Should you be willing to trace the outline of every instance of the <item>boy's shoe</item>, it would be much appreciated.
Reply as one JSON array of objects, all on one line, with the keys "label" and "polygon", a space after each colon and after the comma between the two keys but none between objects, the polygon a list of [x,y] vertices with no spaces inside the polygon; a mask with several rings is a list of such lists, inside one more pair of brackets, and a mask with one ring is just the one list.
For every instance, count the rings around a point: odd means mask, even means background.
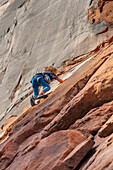
[{"label": "boy's shoe", "polygon": [[40,99],[39,98],[36,102],[36,104],[39,104],[40,103]]},{"label": "boy's shoe", "polygon": [[31,106],[34,106],[35,104],[35,100],[37,99],[34,99],[33,95],[30,99]]},{"label": "boy's shoe", "polygon": [[39,95],[38,94],[37,99],[43,98],[43,95]]},{"label": "boy's shoe", "polygon": [[43,95],[39,95],[38,94],[37,99],[49,97],[47,96],[49,95],[45,94]]}]

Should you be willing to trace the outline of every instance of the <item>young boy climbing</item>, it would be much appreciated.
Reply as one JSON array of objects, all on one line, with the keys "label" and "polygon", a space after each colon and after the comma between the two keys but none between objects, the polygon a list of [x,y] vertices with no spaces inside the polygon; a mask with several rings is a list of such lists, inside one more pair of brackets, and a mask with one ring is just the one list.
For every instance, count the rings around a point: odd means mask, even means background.
[{"label": "young boy climbing", "polygon": [[[46,92],[50,90],[51,88],[49,84],[51,81],[55,79],[56,80],[60,82],[61,83],[65,82],[56,75],[57,74],[57,70],[56,68],[51,66],[47,66],[47,68],[46,66],[43,73],[38,73],[35,75],[33,77],[31,81],[33,89],[34,95],[31,99],[34,104],[35,102],[35,100],[38,99],[43,96]],[[43,89],[41,93],[39,95],[39,87],[42,86],[43,86]],[[48,82],[47,80],[48,78]]]}]

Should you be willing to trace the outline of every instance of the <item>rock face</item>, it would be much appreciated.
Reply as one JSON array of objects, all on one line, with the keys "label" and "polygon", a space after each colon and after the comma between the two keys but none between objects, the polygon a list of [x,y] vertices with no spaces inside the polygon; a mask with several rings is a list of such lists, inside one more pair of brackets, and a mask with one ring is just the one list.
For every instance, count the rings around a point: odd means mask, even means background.
[{"label": "rock face", "polygon": [[[62,170],[77,169],[83,170],[92,169],[113,169],[113,155],[111,151],[113,144],[113,129],[112,125],[113,103],[113,46],[112,27],[112,14],[111,12],[113,1],[99,1],[95,0],[81,1],[48,0],[44,1],[38,0],[29,1],[25,0],[12,0],[8,1],[2,0],[0,3],[0,21],[1,25],[0,30],[0,59],[1,63],[0,68],[0,110],[1,108],[0,121],[1,125],[0,132],[0,170],[18,170],[22,169],[31,170],[55,170],[64,169]],[[32,107],[29,106],[29,97],[32,92],[31,86],[29,82],[31,78],[36,71],[41,71],[48,63],[57,66],[63,73],[62,77],[69,77],[65,81],[49,94],[48,98],[42,101],[39,105]]]},{"label": "rock face", "polygon": [[91,170],[96,168],[97,169],[108,169],[112,170],[113,168],[113,153],[111,152],[113,148],[113,135],[111,135],[103,144],[99,150],[98,148],[98,150],[94,155],[89,162],[83,169],[84,170]]},{"label": "rock face", "polygon": [[[79,146],[79,150],[83,148],[82,147],[78,145],[83,142],[86,143],[86,140],[84,136],[79,131],[73,130],[68,130],[66,131],[61,131],[54,133],[48,137],[44,139],[42,139],[38,145],[30,152],[29,153],[29,148],[26,148],[26,150],[21,150],[21,154],[19,153],[16,160],[11,165],[8,169],[14,169],[18,167],[18,169],[23,169],[21,168],[30,169],[49,169],[57,169],[58,166],[61,170],[62,164],[66,164],[66,159],[70,159],[66,157],[68,154],[72,154],[74,148],[76,148]],[[84,152],[82,156],[80,153],[79,157],[80,156],[78,160],[80,161],[83,157],[93,145],[93,141],[89,140],[87,140],[87,147],[83,146],[84,150]],[[73,165],[73,166],[77,164],[76,163],[77,155],[74,158]],[[69,165],[67,163],[67,169]],[[20,159],[22,160],[20,164]],[[70,157],[73,159],[71,155]],[[77,153],[77,151],[76,150],[76,155]]]},{"label": "rock face", "polygon": [[110,135],[111,133],[112,135],[113,129],[113,116],[110,117],[110,118],[103,126],[99,131],[98,134],[100,137],[105,137]]},{"label": "rock face", "polygon": [[[94,150],[96,147],[95,154],[101,153],[102,144],[108,140],[109,143],[109,135],[107,139],[103,139],[103,142],[96,139],[96,137],[103,124],[109,119],[113,112],[113,104],[112,85],[113,65],[112,67],[113,57],[112,55],[113,51],[113,44],[111,43],[108,47],[103,49],[95,55],[87,62],[81,67],[69,78],[62,84],[46,99],[39,105],[29,109],[7,129],[6,134],[3,136],[5,137],[9,136],[7,140],[1,144],[0,149],[0,169],[19,169],[23,168],[30,169],[37,169],[37,168],[41,170],[46,168],[51,169],[66,169],[82,167],[82,169],[86,167],[90,168],[90,162],[93,158],[96,162],[96,157],[93,155],[91,159],[87,160],[87,164],[81,165],[81,161],[86,157],[90,150]],[[92,160],[91,168],[95,166]],[[103,151],[105,155],[108,149],[108,148]],[[107,159],[104,166],[107,166]],[[101,156],[98,162],[101,161],[102,157]],[[108,135],[112,133],[111,130]],[[100,167],[104,167],[101,164]]]},{"label": "rock face", "polygon": [[[44,67],[51,64],[57,66],[61,66],[63,62],[76,58],[93,50],[99,45],[106,39],[109,39],[112,34],[112,30],[108,30],[105,34],[96,35],[101,31],[107,27],[113,20],[106,20],[105,16],[106,14],[102,13],[102,16],[98,23],[90,24],[90,19],[88,19],[88,10],[94,8],[94,12],[98,11],[98,9],[102,2],[98,5],[98,0],[94,1],[90,0],[85,1],[83,0],[69,1],[59,0],[44,0],[42,3],[42,0],[29,0],[29,4],[27,0],[8,0],[6,1],[2,0],[0,3],[1,8],[0,19],[0,64],[0,102],[0,112],[2,117],[8,112],[16,114],[17,109],[22,112],[25,106],[24,99],[30,95],[32,91],[30,81],[34,73],[42,71]],[[106,4],[105,1],[102,7],[103,11],[109,4],[111,10],[112,6],[112,1]],[[29,103],[26,98],[26,103]],[[13,108],[17,106],[15,110]],[[112,18],[111,12],[110,17]],[[26,105],[29,107],[29,104]]]},{"label": "rock face", "polygon": [[[55,131],[55,129],[61,129],[67,128],[72,124],[78,119],[82,118],[90,109],[98,106],[103,104],[105,102],[111,101],[113,98],[112,86],[113,80],[112,81],[113,68],[112,64],[113,60],[113,56],[111,55],[108,60],[106,60],[104,64],[98,69],[88,82],[86,86],[67,104],[53,120],[44,130],[43,135],[45,132],[45,136],[48,131]],[[109,70],[108,68],[109,65]]]},{"label": "rock face", "polygon": [[[89,111],[83,118],[76,121],[71,127],[73,129],[78,129],[85,133],[87,135],[88,133],[94,135],[98,132],[99,129],[99,137],[101,133],[102,136],[102,132],[105,133],[105,128],[107,131],[107,127],[111,128],[111,134],[112,132],[112,126],[110,126],[112,123],[112,119],[110,118],[110,120],[107,119],[109,119],[109,118],[113,113],[113,102],[108,102],[110,103],[107,103],[99,107],[97,107]],[[106,122],[106,125],[106,126],[104,125],[102,129],[100,129],[101,127],[105,122]],[[109,134],[110,133],[110,129],[108,129]],[[105,121],[109,120],[108,121],[110,122],[108,123]],[[106,135],[107,137],[107,134]]]}]

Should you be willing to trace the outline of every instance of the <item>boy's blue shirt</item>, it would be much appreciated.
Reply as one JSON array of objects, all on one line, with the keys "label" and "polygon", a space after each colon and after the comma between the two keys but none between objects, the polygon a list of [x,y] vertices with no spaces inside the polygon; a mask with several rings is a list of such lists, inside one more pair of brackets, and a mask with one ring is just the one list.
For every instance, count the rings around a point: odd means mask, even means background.
[{"label": "boy's blue shirt", "polygon": [[51,81],[52,80],[57,78],[57,75],[52,72],[45,72],[42,74],[47,75],[50,77]]},{"label": "boy's blue shirt", "polygon": [[52,72],[46,72],[42,73],[39,73],[35,74],[30,82],[32,83],[33,78],[35,82],[36,81],[38,80],[36,79],[40,79],[42,76],[42,79],[44,75],[48,75],[49,76],[51,81],[52,81],[52,80],[57,78],[57,75]]}]

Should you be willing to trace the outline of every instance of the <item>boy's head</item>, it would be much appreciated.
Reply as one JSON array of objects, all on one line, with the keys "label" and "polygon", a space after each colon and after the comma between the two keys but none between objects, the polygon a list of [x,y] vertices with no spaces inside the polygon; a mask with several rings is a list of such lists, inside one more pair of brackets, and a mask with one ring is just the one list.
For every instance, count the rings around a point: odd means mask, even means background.
[{"label": "boy's head", "polygon": [[46,66],[44,70],[45,72],[49,72],[47,71],[55,73],[56,74],[57,73],[57,69],[55,67],[51,66]]}]

